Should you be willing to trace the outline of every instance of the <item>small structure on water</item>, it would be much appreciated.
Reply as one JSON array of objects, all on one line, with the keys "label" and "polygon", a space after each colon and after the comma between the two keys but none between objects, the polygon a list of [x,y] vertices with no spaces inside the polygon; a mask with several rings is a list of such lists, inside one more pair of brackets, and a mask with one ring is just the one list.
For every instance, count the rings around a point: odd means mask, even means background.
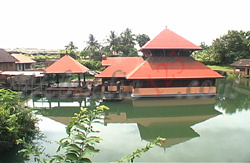
[{"label": "small structure on water", "polygon": [[[145,60],[138,57],[127,61],[129,58],[116,58],[112,59],[118,63],[112,63],[102,72],[95,77],[102,78],[103,84],[106,92],[118,91],[119,93],[125,87],[129,87],[131,91],[131,96],[136,98],[139,97],[166,97],[189,96],[214,95],[216,94],[215,79],[224,77],[212,70],[190,56],[193,51],[202,49],[201,47],[197,46],[170,30],[166,28],[152,40],[145,44],[140,50],[144,54]],[[104,58],[103,63],[109,63],[110,58]],[[116,86],[116,88],[112,87]]]},{"label": "small structure on water", "polygon": [[[68,95],[69,95],[77,93],[82,93],[83,89],[86,84],[85,73],[89,71],[89,69],[68,55],[66,54],[61,58],[48,67],[44,70],[44,74],[47,75],[48,87],[46,88],[46,92],[51,92],[49,93],[53,94],[53,92],[58,93],[62,93]],[[62,78],[72,74],[77,74],[78,76],[78,82],[76,83],[71,82],[69,83],[63,83],[59,81],[60,76]],[[51,76],[55,74],[56,79],[56,83],[51,83]],[[83,74],[83,82],[81,82],[81,77]]]},{"label": "small structure on water", "polygon": [[233,67],[234,67],[234,73],[242,76],[249,76],[250,74],[250,59],[241,59],[237,61],[229,65]]}]

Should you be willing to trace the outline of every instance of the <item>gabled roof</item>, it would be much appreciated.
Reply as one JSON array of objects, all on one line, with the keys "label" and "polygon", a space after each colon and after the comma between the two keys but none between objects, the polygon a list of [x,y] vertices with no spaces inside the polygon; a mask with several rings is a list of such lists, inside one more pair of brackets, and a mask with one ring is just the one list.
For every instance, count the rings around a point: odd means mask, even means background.
[{"label": "gabled roof", "polygon": [[141,50],[146,49],[185,49],[194,50],[198,50],[202,49],[201,47],[197,46],[191,42],[182,37],[170,30],[166,28],[167,29],[165,29],[153,39],[151,40],[142,47]]},{"label": "gabled roof", "polygon": [[143,58],[139,57],[107,57],[106,60],[103,60],[102,63],[103,66],[108,66],[106,69],[99,74],[94,77],[100,78],[104,78],[119,77],[126,77],[127,75],[128,74],[141,63],[143,62]]},{"label": "gabled roof", "polygon": [[232,64],[229,64],[232,66],[237,67],[235,66],[242,67],[250,67],[250,59],[239,59],[241,60],[237,61]]},{"label": "gabled roof", "polygon": [[3,49],[0,49],[0,62],[16,62],[18,61]]},{"label": "gabled roof", "polygon": [[185,79],[204,78],[223,78],[223,76],[207,67],[203,64],[189,56],[173,57],[158,57],[154,56],[152,57],[148,57],[143,63],[138,66],[129,74],[128,73],[127,79]]},{"label": "gabled roof", "polygon": [[37,62],[33,60],[29,57],[22,54],[11,54],[14,58],[18,60],[16,63],[34,63]]},{"label": "gabled roof", "polygon": [[70,73],[85,73],[90,70],[89,69],[68,55],[66,55],[61,58],[45,69],[44,72],[46,74],[53,74]]}]

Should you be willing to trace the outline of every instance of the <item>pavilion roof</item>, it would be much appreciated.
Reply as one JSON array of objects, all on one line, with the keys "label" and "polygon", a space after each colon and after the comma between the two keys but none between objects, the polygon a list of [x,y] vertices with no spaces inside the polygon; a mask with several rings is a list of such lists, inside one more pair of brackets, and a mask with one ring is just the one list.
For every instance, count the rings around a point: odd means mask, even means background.
[{"label": "pavilion roof", "polygon": [[160,57],[152,56],[154,57],[149,57],[132,71],[127,75],[127,79],[185,79],[204,78],[223,78],[223,76],[207,67],[205,65],[189,56],[173,57]]},{"label": "pavilion roof", "polygon": [[106,69],[99,74],[94,77],[100,78],[104,78],[119,77],[125,77],[141,63],[144,61],[142,57],[108,57],[102,61],[102,65],[104,66],[108,66]]},{"label": "pavilion roof", "polygon": [[70,73],[85,73],[90,70],[89,69],[68,55],[66,55],[64,56],[52,64],[44,70],[44,73],[47,74],[53,74]]},{"label": "pavilion roof", "polygon": [[231,64],[231,66],[238,67],[250,67],[250,59],[241,59]]},{"label": "pavilion roof", "polygon": [[11,54],[14,58],[18,60],[17,63],[34,63],[37,62],[33,60],[29,57],[22,54]]},{"label": "pavilion roof", "polygon": [[0,62],[16,62],[18,61],[3,49],[0,48]]},{"label": "pavilion roof", "polygon": [[182,37],[170,30],[166,28],[153,39],[146,43],[141,49],[141,50],[146,49],[182,49],[197,50],[201,50],[202,48],[198,46],[197,46],[191,42]]}]

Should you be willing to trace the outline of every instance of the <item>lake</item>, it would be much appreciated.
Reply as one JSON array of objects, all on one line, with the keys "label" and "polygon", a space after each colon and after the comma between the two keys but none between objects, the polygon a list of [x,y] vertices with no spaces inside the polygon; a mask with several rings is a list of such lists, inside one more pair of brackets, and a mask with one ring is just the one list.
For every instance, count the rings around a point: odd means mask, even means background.
[{"label": "lake", "polygon": [[106,105],[111,109],[105,113],[104,125],[95,125],[94,128],[100,131],[99,135],[104,139],[96,147],[101,151],[90,158],[94,162],[108,162],[115,161],[132,152],[139,148],[143,148],[147,143],[152,141],[159,136],[166,138],[166,141],[162,143],[162,146],[156,146],[146,153],[142,154],[141,158],[135,159],[135,162],[193,162],[197,161],[201,162],[249,162],[250,160],[250,94],[250,79],[223,79],[217,80],[217,88],[218,96],[207,98],[202,97],[198,98],[176,99],[146,99],[128,100],[112,102],[104,102],[99,99],[89,98],[49,98],[33,98],[26,102],[26,105],[33,107],[45,108],[38,117],[41,119],[39,126],[42,132],[51,143],[42,143],[46,148],[45,153],[54,154],[58,146],[55,142],[66,136],[65,127],[73,114],[79,112],[80,107],[92,108],[99,105]]}]

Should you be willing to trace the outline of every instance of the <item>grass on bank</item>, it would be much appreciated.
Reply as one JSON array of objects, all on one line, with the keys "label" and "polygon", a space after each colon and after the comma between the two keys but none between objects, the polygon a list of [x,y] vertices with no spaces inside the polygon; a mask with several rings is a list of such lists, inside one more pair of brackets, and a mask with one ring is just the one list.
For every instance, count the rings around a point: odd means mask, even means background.
[{"label": "grass on bank", "polygon": [[213,65],[205,65],[208,67],[212,69],[212,70],[216,70],[229,71],[233,71],[233,67],[229,66],[225,66]]}]

